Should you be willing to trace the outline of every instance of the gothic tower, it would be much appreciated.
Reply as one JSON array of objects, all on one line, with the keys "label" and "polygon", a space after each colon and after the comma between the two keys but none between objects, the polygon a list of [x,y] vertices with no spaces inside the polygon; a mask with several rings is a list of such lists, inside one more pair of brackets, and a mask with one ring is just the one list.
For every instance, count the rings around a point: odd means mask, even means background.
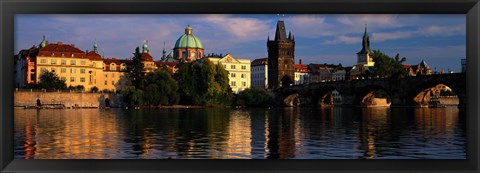
[{"label": "gothic tower", "polygon": [[373,66],[374,66],[374,62],[372,57],[372,53],[373,53],[370,48],[370,43],[366,25],[365,24],[365,29],[362,40],[362,48],[357,54],[357,65],[362,67]]},{"label": "gothic tower", "polygon": [[289,86],[294,83],[294,57],[295,43],[294,38],[290,32],[287,38],[286,34],[285,25],[283,20],[279,20],[277,23],[276,31],[274,40],[267,39],[268,55],[268,89],[275,89],[284,86]]}]

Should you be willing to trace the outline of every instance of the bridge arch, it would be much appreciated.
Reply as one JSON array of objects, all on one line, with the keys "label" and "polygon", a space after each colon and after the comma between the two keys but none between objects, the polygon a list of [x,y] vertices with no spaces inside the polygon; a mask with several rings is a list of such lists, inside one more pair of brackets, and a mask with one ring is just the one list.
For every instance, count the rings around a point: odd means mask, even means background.
[{"label": "bridge arch", "polygon": [[[412,88],[410,92],[407,96],[407,104],[414,106],[418,106],[425,107],[429,105],[429,101],[431,101],[431,97],[438,97],[440,93],[433,93],[437,90],[435,88],[443,85],[449,88],[453,91],[457,97],[458,101],[458,105],[461,105],[465,103],[466,96],[465,93],[465,81],[460,81],[455,79],[443,78],[436,78],[431,80],[427,80],[423,82],[417,86]],[[451,102],[446,104],[453,104],[454,101]],[[454,97],[450,99],[455,99]]]},{"label": "bridge arch", "polygon": [[366,87],[356,88],[354,103],[357,106],[363,106],[367,107],[374,106],[390,106],[392,94],[391,91],[386,88],[379,85],[367,85]]},{"label": "bridge arch", "polygon": [[316,106],[323,107],[331,107],[337,105],[341,105],[343,101],[342,93],[344,93],[342,89],[334,86],[332,85],[327,85],[322,87],[315,90],[312,94],[312,102],[313,106],[318,107]]}]

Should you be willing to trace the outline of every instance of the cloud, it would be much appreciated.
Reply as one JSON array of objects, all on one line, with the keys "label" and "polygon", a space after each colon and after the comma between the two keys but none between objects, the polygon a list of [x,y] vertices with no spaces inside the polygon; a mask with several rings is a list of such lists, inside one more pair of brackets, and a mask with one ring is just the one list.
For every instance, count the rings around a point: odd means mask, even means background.
[{"label": "cloud", "polygon": [[339,43],[350,44],[357,43],[361,42],[361,38],[359,37],[351,37],[343,35],[337,37],[333,40],[327,40],[322,43],[325,44],[341,44]]},{"label": "cloud", "polygon": [[414,34],[414,32],[408,31],[398,31],[394,32],[386,32],[372,33],[372,37],[371,38],[372,41],[379,42],[387,40],[391,40],[407,38],[412,37]]},{"label": "cloud", "polygon": [[203,21],[208,23],[213,26],[214,32],[212,33],[219,32],[226,32],[218,35],[227,35],[232,36],[236,39],[240,41],[249,41],[253,40],[266,39],[265,36],[269,28],[270,21],[265,21],[258,19],[254,18],[240,17],[236,17],[231,15],[219,14],[213,15],[205,15]]}]

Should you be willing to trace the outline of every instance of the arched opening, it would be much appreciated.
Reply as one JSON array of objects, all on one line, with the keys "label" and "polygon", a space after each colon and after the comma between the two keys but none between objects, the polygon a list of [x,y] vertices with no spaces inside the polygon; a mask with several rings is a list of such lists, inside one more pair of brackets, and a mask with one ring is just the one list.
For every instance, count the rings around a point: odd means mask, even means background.
[{"label": "arched opening", "polygon": [[444,84],[436,84],[422,90],[415,95],[413,99],[413,106],[422,107],[441,107],[454,106],[458,106],[460,102],[459,100],[460,100],[457,94],[453,89],[448,86]]},{"label": "arched opening", "polygon": [[301,104],[300,95],[297,93],[293,93],[295,94],[288,95],[283,101],[283,102],[285,106],[294,107],[299,107]]},{"label": "arched opening", "polygon": [[341,94],[341,92],[334,88],[330,88],[330,87],[320,91],[316,94],[318,96],[316,100],[313,100],[316,106],[323,108],[329,107],[340,106],[343,104],[343,98]]},{"label": "arched opening", "polygon": [[293,83],[289,76],[285,75],[281,80],[282,84],[283,87],[287,86],[291,86]]},{"label": "arched opening", "polygon": [[378,87],[367,87],[371,89],[365,91],[358,95],[356,104],[361,107],[389,107],[391,104],[391,99],[390,95],[385,89]]}]

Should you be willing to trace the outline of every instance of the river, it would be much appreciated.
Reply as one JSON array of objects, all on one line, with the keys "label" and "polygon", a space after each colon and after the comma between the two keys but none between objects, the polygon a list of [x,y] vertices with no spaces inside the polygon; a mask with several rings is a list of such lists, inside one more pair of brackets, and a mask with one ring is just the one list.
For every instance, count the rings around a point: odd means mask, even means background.
[{"label": "river", "polygon": [[327,109],[299,108],[252,109],[238,108],[154,109],[135,110],[113,109],[108,110],[90,109],[65,109],[61,110],[47,109],[42,110],[14,108],[14,159],[179,159],[202,158],[227,159],[394,159],[466,159],[466,137],[465,108],[331,108]]}]

